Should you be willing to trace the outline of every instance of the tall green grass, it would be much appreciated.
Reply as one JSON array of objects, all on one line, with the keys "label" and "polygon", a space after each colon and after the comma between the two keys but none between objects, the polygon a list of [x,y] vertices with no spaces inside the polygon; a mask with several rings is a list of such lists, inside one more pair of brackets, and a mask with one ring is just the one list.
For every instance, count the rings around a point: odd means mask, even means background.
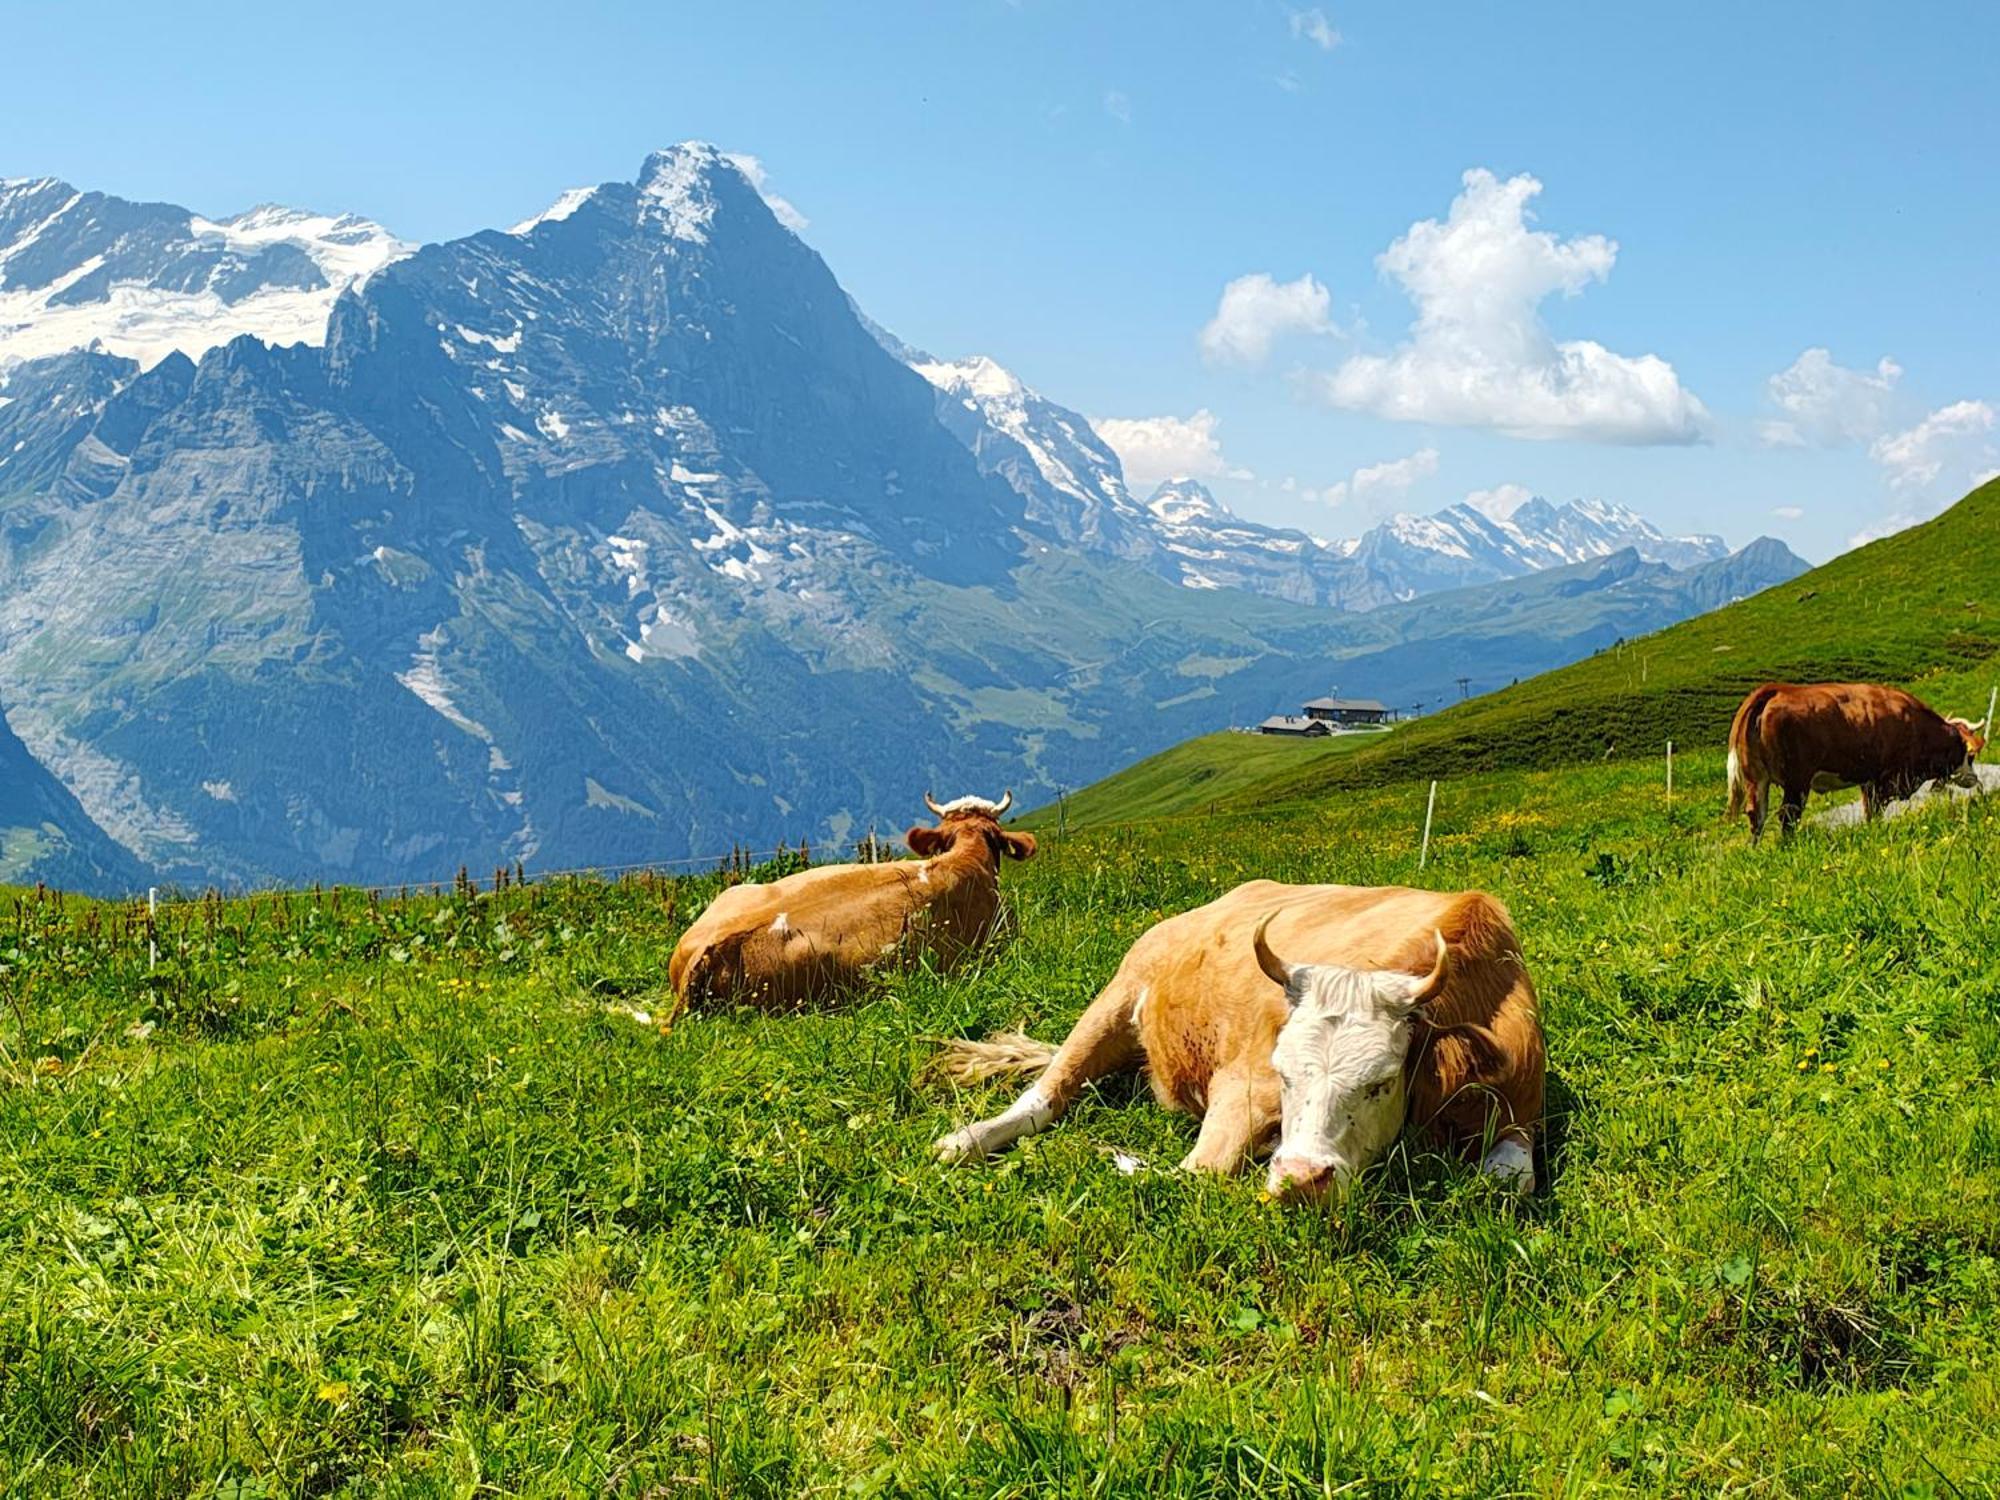
[{"label": "tall green grass", "polygon": [[[1469,775],[1446,782],[1424,885],[1488,888],[1511,905],[1543,997],[1553,1079],[1544,1190],[1520,1206],[1407,1141],[1335,1212],[1278,1211],[1250,1179],[1194,1182],[1171,1172],[1195,1128],[1123,1080],[1094,1091],[1058,1128],[982,1170],[931,1166],[928,1142],[1004,1097],[927,1081],[933,1038],[1015,1024],[1058,1038],[1146,925],[1250,878],[1413,882],[1423,791],[1397,784],[1289,806],[1073,832],[1005,876],[1015,935],[968,972],[896,976],[842,1014],[660,1018],[671,943],[718,881],[572,883],[396,902],[322,893],[170,909],[148,968],[143,920],[121,907],[0,902],[0,1483],[6,1494],[1543,1494],[1990,1494],[2000,1460],[2000,968],[2000,912],[1988,895],[2000,811],[1978,804],[1756,850],[1719,822],[1720,759],[1690,755],[1671,810],[1653,764]],[[1123,1177],[1111,1149],[1151,1164]]]}]

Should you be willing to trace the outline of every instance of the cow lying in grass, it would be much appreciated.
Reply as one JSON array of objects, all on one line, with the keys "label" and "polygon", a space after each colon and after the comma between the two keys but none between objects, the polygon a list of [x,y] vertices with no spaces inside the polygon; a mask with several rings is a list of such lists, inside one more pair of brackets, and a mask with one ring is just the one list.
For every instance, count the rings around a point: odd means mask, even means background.
[{"label": "cow lying in grass", "polygon": [[999,823],[1013,802],[1011,791],[997,803],[966,796],[940,806],[926,792],[925,803],[940,820],[935,828],[912,827],[905,839],[920,860],[824,866],[793,874],[768,885],[751,882],[729,888],[716,897],[684,934],[670,961],[669,980],[681,1002],[789,1007],[824,1001],[860,985],[870,971],[890,958],[927,955],[946,966],[987,942],[999,917],[999,868],[1002,855],[1024,861],[1036,853],[1033,835],[1005,830]]},{"label": "cow lying in grass", "polygon": [[945,1136],[935,1149],[948,1162],[976,1161],[1052,1124],[1093,1079],[1144,1066],[1160,1104],[1200,1118],[1199,1138],[1180,1166],[1189,1170],[1233,1173],[1275,1140],[1267,1184],[1274,1195],[1314,1197],[1352,1180],[1394,1140],[1408,1117],[1432,1140],[1524,1190],[1534,1186],[1532,1144],[1542,1116],[1545,1055],[1534,990],[1505,908],[1483,893],[1282,884],[1255,880],[1203,907],[1165,920],[1145,932],[1058,1049],[1017,1037],[951,1044],[942,1060],[947,1074],[968,1082],[999,1076],[1041,1075],[1006,1112]]},{"label": "cow lying in grass", "polygon": [[1985,745],[1986,723],[1941,715],[1903,689],[1868,683],[1769,684],[1748,693],[1733,719],[1728,742],[1728,817],[1746,811],[1754,843],[1762,833],[1769,787],[1780,788],[1779,829],[1787,835],[1795,828],[1810,792],[1859,786],[1865,820],[1874,820],[1884,800],[1904,800],[1926,781],[1944,779],[1963,785],[1976,785],[1971,763]]}]

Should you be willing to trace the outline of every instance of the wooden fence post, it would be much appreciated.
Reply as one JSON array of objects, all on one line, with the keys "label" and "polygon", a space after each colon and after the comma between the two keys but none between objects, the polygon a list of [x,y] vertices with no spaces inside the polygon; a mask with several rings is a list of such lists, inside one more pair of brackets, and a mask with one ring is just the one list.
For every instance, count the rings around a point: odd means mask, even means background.
[{"label": "wooden fence post", "polygon": [[1426,867],[1438,782],[1434,778],[1430,784],[1421,847],[1419,868],[1420,872]]}]

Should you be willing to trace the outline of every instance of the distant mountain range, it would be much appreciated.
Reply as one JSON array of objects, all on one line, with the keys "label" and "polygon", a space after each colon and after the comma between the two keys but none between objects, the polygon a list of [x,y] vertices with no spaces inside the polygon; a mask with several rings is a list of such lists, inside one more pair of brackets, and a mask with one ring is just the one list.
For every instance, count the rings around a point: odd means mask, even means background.
[{"label": "distant mountain range", "polygon": [[542,868],[696,855],[781,838],[836,843],[908,821],[921,793],[1016,788],[1028,802],[1200,730],[1261,717],[1333,685],[1403,705],[1541,670],[1791,576],[1804,565],[1772,541],[1723,559],[1713,538],[1673,541],[1613,506],[1524,507],[1503,521],[1458,508],[1337,545],[1233,517],[1199,486],[1174,485],[1140,503],[1092,427],[987,361],[932,361],[875,328],[726,155],[694,143],[649,156],[636,179],[574,192],[516,228],[410,250],[370,223],[266,209],[223,222],[34,181],[0,185],[0,839],[0,880],[51,877],[103,890],[138,882],[410,881],[519,858]]},{"label": "distant mountain range", "polygon": [[1045,399],[986,356],[942,362],[874,329],[886,348],[937,387],[939,419],[975,452],[984,470],[1006,480],[1023,497],[1031,516],[1057,526],[1066,540],[1142,563],[1163,577],[1190,587],[1243,589],[1299,603],[1365,610],[1434,592],[1596,559],[1630,546],[1645,560],[1683,569],[1728,556],[1727,545],[1716,535],[1669,537],[1628,507],[1581,499],[1559,506],[1535,496],[1502,515],[1461,503],[1427,516],[1397,515],[1352,540],[1334,541],[1242,518],[1192,478],[1171,479],[1140,504],[1128,491],[1119,461],[1084,417]]}]

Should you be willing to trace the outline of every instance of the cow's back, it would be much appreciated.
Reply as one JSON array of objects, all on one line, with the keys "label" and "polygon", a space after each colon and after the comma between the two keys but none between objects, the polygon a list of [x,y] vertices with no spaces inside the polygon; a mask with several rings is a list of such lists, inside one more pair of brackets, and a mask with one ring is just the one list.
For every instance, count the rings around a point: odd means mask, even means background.
[{"label": "cow's back", "polygon": [[683,935],[670,962],[669,979],[676,993],[687,1002],[713,997],[734,1002],[779,1005],[798,1003],[855,978],[900,943],[914,912],[923,908],[922,862],[902,861],[889,864],[830,866],[798,872],[770,884],[746,883],[721,891]]},{"label": "cow's back", "polygon": [[1953,733],[1937,713],[1908,692],[1879,683],[1772,684],[1754,724],[1753,767],[1779,784],[1804,788],[1814,781],[1859,784],[1905,775],[1918,778],[1944,772]]},{"label": "cow's back", "polygon": [[1443,932],[1452,953],[1451,981],[1412,1041],[1410,1117],[1450,1136],[1462,1135],[1473,1116],[1485,1121],[1491,1096],[1468,1094],[1469,1083],[1505,1096],[1508,1116],[1532,1125],[1542,1114],[1545,1055],[1533,987],[1505,907],[1482,892],[1435,892],[1398,887],[1302,886],[1262,880],[1245,883],[1207,905],[1158,923],[1133,946],[1115,980],[1130,995],[1158,1095],[1167,1105],[1196,1109],[1218,1064],[1247,1059],[1264,1072],[1288,1010],[1283,993],[1258,967],[1252,946],[1253,929],[1266,913],[1277,912],[1268,932],[1271,948],[1289,961],[1424,973],[1434,960],[1436,932]]},{"label": "cow's back", "polygon": [[955,850],[939,857],[879,864],[827,866],[797,873],[768,885],[748,883],[723,891],[685,933],[670,963],[670,981],[683,1002],[702,1000],[782,1006],[806,1003],[859,984],[868,972],[903,949],[926,952],[942,965],[953,963],[989,937],[1000,909],[997,874],[975,856]]}]

